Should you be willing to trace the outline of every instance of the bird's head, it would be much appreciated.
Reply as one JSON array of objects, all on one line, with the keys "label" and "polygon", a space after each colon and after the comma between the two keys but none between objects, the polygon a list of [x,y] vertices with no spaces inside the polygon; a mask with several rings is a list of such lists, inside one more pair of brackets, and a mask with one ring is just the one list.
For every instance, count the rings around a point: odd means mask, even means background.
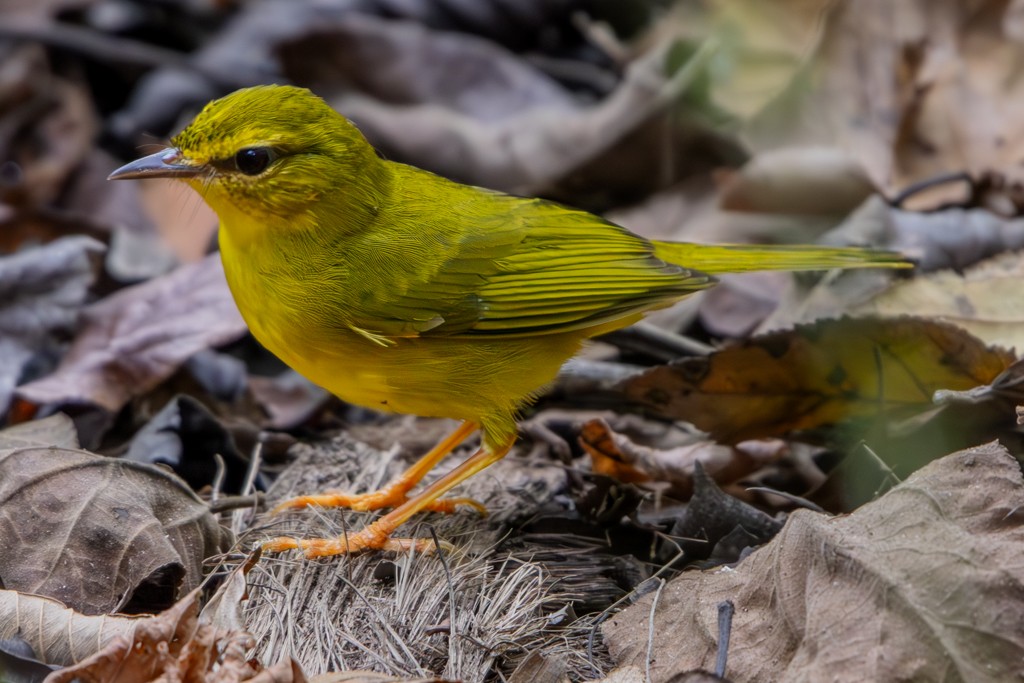
[{"label": "bird's head", "polygon": [[172,178],[184,180],[197,190],[223,220],[239,212],[252,219],[283,219],[295,225],[302,222],[322,200],[352,193],[378,158],[355,126],[310,91],[297,87],[270,85],[242,89],[208,104],[183,131],[171,140],[172,147],[127,164],[110,175],[111,179],[142,178]]}]

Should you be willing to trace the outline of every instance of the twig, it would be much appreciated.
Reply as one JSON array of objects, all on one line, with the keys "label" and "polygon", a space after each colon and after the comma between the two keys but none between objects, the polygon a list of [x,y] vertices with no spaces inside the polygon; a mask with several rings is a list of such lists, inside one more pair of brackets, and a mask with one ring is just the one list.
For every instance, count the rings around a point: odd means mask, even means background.
[{"label": "twig", "polygon": [[213,455],[216,467],[214,477],[211,488],[211,494],[210,505],[211,509],[216,504],[219,499],[226,476],[226,464],[223,456],[219,453],[214,453]]},{"label": "twig", "polygon": [[807,509],[820,513],[825,513],[824,508],[809,500],[800,496],[769,487],[759,486],[753,486],[744,489],[749,492],[759,492],[781,497],[798,506]]},{"label": "twig", "polygon": [[223,496],[209,503],[209,511],[214,514],[231,510],[237,510],[245,508],[250,508],[262,505],[265,499],[265,494],[261,492],[257,492],[249,495],[229,496]]},{"label": "twig", "polygon": [[973,179],[970,174],[963,171],[942,174],[913,183],[902,190],[889,200],[889,203],[896,208],[901,208],[906,201],[913,196],[934,187],[955,182],[964,182],[973,187],[974,183]]},{"label": "twig", "polygon": [[16,21],[0,22],[0,39],[35,42],[89,57],[101,63],[134,65],[153,69],[171,67],[199,74],[216,84],[230,88],[262,81],[270,77],[281,79],[281,75],[263,70],[238,71],[233,69],[230,74],[212,69],[187,55],[151,44],[103,33],[87,28],[59,22],[37,25]]},{"label": "twig", "polygon": [[56,48],[81,54],[105,63],[137,65],[152,68],[168,66],[190,69],[191,65],[182,53],[143,42],[97,32],[91,29],[58,22],[50,22],[46,24],[30,24],[19,21],[6,21],[0,25],[0,38],[14,40],[38,42]]},{"label": "twig", "polygon": [[629,327],[606,336],[624,341],[635,340],[640,344],[630,344],[654,356],[658,350],[666,351],[664,360],[671,360],[679,356],[696,355],[704,356],[713,353],[716,349],[712,346],[686,336],[669,331],[648,322],[641,321]]},{"label": "twig", "polygon": [[650,683],[651,679],[650,670],[653,655],[654,635],[654,622],[655,612],[661,595],[666,582],[664,579],[659,579],[659,585],[652,602],[651,608],[649,613],[648,634],[648,641],[645,662],[645,682]]}]

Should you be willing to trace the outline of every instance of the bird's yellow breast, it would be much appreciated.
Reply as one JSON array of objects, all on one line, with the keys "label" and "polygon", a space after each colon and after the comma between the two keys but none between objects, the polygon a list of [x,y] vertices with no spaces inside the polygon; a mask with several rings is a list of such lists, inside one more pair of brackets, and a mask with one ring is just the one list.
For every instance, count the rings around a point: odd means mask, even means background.
[{"label": "bird's yellow breast", "polygon": [[[553,380],[564,359],[577,352],[582,337],[579,333],[519,339],[456,339],[441,337],[395,338],[382,345],[351,329],[344,319],[344,295],[331,280],[297,282],[287,269],[280,269],[281,253],[277,253],[271,265],[260,258],[267,250],[239,245],[233,238],[234,231],[222,224],[221,249],[227,280],[239,308],[255,338],[296,371],[349,403],[386,411],[487,422],[499,414],[512,415],[525,399]],[[325,319],[324,310],[334,313]]]}]

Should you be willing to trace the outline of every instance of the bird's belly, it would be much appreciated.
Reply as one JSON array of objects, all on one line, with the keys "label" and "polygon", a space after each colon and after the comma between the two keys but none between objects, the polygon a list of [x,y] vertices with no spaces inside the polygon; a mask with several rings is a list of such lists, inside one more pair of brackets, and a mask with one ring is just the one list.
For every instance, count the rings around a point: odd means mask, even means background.
[{"label": "bird's belly", "polygon": [[392,346],[381,346],[353,333],[333,331],[330,342],[309,343],[319,336],[311,332],[263,334],[254,328],[256,338],[293,369],[347,402],[379,410],[427,416],[477,420],[489,414],[514,412],[532,395],[551,381],[565,359],[574,354],[580,344],[578,338],[555,335],[519,340],[486,340],[435,338],[400,339]]},{"label": "bird's belly", "polygon": [[327,335],[293,325],[270,328],[257,324],[249,324],[257,340],[294,370],[347,402],[367,407],[404,412],[401,408],[392,407],[395,397],[393,377],[401,371],[378,350],[366,347],[370,343],[358,336],[336,331],[331,332],[328,339],[322,339]]}]

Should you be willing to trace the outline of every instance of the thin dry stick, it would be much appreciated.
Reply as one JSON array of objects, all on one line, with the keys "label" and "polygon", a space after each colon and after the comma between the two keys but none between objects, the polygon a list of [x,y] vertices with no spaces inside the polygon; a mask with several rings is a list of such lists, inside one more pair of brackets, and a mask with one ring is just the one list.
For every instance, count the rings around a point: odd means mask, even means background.
[{"label": "thin dry stick", "polygon": [[754,486],[745,488],[745,491],[763,493],[783,498],[797,506],[819,513],[825,513],[825,509],[809,500],[800,496],[769,487],[761,486]]},{"label": "thin dry stick", "polygon": [[214,478],[212,484],[212,488],[210,500],[211,505],[215,504],[218,500],[226,477],[226,464],[223,457],[220,453],[214,453],[214,459],[216,467]]},{"label": "thin dry stick", "polygon": [[[259,473],[260,467],[262,460],[262,442],[257,442],[252,451],[249,464],[240,494],[243,496],[247,496],[255,494],[255,481]],[[232,513],[231,522],[231,528],[236,537],[240,536],[245,524],[245,510],[237,509]],[[252,510],[254,515],[260,502],[260,500],[253,501]]]},{"label": "thin dry stick", "polygon": [[651,679],[650,672],[650,668],[653,655],[654,629],[654,622],[655,612],[663,589],[666,583],[665,579],[659,579],[659,585],[652,602],[652,604],[649,615],[649,627],[647,648],[645,666],[645,682],[650,683]]}]

